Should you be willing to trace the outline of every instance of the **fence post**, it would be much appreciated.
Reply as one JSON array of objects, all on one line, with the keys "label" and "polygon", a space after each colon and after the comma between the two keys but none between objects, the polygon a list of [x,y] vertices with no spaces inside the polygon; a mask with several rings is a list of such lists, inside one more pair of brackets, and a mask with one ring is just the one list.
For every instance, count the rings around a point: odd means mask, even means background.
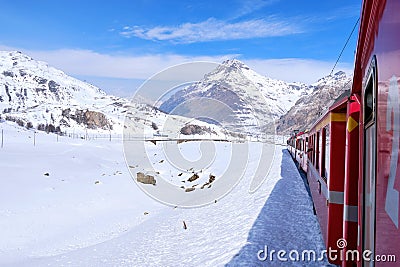
[{"label": "fence post", "polygon": [[36,139],[35,141],[36,137],[36,131],[34,131],[34,134],[33,143],[35,147]]},{"label": "fence post", "polygon": [[4,137],[3,132],[3,128],[2,131],[2,135],[1,148],[3,148],[4,143],[3,139]]}]

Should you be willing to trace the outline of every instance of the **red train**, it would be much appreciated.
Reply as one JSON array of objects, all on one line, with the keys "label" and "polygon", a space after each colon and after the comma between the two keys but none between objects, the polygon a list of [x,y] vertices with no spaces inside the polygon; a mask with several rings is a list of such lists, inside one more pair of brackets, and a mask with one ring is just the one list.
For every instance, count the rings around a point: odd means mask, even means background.
[{"label": "red train", "polygon": [[399,164],[400,114],[400,0],[364,0],[362,6],[361,20],[357,46],[353,83],[350,96],[337,101],[307,132],[294,135],[288,140],[289,151],[306,173],[315,208],[327,248],[339,251],[338,257],[329,259],[331,263],[344,266],[400,266],[400,245],[399,210],[400,171]]}]

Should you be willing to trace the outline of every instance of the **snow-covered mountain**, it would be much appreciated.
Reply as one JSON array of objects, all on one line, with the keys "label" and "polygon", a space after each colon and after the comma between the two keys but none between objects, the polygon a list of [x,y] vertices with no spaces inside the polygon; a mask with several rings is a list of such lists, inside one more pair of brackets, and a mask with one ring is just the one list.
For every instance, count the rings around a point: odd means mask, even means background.
[{"label": "snow-covered mountain", "polygon": [[350,90],[352,78],[347,76],[344,72],[340,71],[333,75],[329,75],[320,79],[309,87],[314,89],[311,94],[301,97],[289,111],[278,120],[276,124],[278,133],[289,134],[294,130],[298,130],[303,131],[308,129],[315,121],[337,98]]},{"label": "snow-covered mountain", "polygon": [[46,62],[37,61],[28,56],[16,51],[11,52],[5,51],[0,51],[0,110],[5,118],[18,120],[19,124],[26,124],[30,123],[32,127],[37,127],[41,124],[80,129],[89,128],[98,128],[106,130],[120,130],[123,120],[120,108],[128,103],[126,100],[108,95],[97,87],[69,76],[63,72],[50,66]]},{"label": "snow-covered mountain", "polygon": [[230,129],[251,134],[256,134],[270,132],[274,132],[274,121],[287,112],[301,96],[307,95],[312,91],[312,87],[301,83],[289,83],[265,77],[257,73],[241,62],[237,60],[226,60],[213,71],[205,75],[201,81],[188,86],[182,90],[177,92],[160,105],[160,109],[165,112],[190,117],[211,118]]},{"label": "snow-covered mountain", "polygon": [[[65,131],[81,132],[92,129],[122,134],[127,117],[129,121],[130,128],[151,133],[194,135],[200,133],[221,136],[226,134],[225,129],[250,135],[256,135],[275,132],[275,127],[279,133],[288,133],[292,130],[307,128],[332,101],[350,87],[350,79],[343,71],[323,78],[314,84],[292,83],[276,80],[260,75],[238,60],[227,60],[210,73],[206,74],[202,80],[188,86],[174,94],[157,108],[143,103],[131,102],[126,99],[109,95],[97,87],[69,76],[63,72],[50,66],[46,62],[37,61],[17,51],[0,51],[0,118],[17,122],[21,126],[54,132]],[[162,127],[169,120],[168,130]],[[211,125],[210,122],[220,124],[224,127]]]},{"label": "snow-covered mountain", "polygon": [[188,124],[199,126],[200,132],[210,135],[210,132],[217,135],[222,135],[221,129],[215,126],[212,130],[207,123],[178,116],[170,116],[149,105],[130,101],[126,99],[106,94],[104,91],[92,85],[69,76],[63,72],[50,66],[46,62],[37,61],[17,51],[0,51],[0,116],[4,119],[17,122],[21,126],[54,132],[83,132],[91,129],[100,132],[111,132],[121,134],[124,128],[126,117],[130,123],[131,129],[129,133],[135,133],[131,130],[139,129],[151,135],[161,131],[164,135],[162,126],[167,120],[172,120],[174,127],[168,130],[174,134],[179,133],[181,128]]}]

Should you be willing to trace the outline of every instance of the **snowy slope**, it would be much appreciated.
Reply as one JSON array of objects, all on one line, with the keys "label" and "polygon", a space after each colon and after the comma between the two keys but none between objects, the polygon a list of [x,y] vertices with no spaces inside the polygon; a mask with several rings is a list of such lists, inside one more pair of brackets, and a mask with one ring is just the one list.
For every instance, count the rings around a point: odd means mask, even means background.
[{"label": "snowy slope", "polygon": [[31,107],[36,105],[45,103],[51,105],[61,104],[80,105],[91,107],[96,100],[100,99],[106,95],[105,93],[96,87],[66,75],[65,73],[50,66],[46,62],[37,61],[20,52],[12,51],[0,51],[0,72],[2,76],[0,96],[2,100],[2,107],[8,104],[14,109]]},{"label": "snowy slope", "polygon": [[[99,128],[105,130],[121,131],[124,114],[122,107],[128,104],[127,100],[105,94],[106,93],[94,86],[69,76],[63,72],[50,66],[46,62],[37,61],[28,56],[16,51],[0,51],[0,109],[4,115],[3,118],[7,117],[12,118],[19,118],[26,124],[31,121],[33,127],[37,127],[40,123],[57,125],[65,130],[69,128],[79,131],[88,128]],[[86,121],[90,120],[98,122],[96,127],[90,127]],[[85,111],[91,111],[92,113],[84,114]]]},{"label": "snowy slope", "polygon": [[[164,134],[176,134],[185,124],[190,123],[207,127],[211,127],[216,136],[222,136],[222,130],[215,126],[211,126],[206,123],[177,116],[169,116],[149,105],[132,101],[107,94],[99,88],[69,76],[63,72],[50,66],[46,62],[37,61],[17,51],[0,51],[0,112],[3,119],[15,121],[22,126],[37,128],[40,124],[47,125],[60,126],[62,132],[69,134],[89,131],[89,133],[105,133],[122,134],[126,116],[132,128],[130,134],[142,135],[144,131],[150,136],[157,133],[152,124],[156,125],[159,132],[163,130],[163,126],[167,120],[174,120],[174,128]],[[135,132],[134,129],[140,129],[140,132]]]},{"label": "snowy slope", "polygon": [[0,258],[0,266],[7,266],[28,256],[51,255],[73,250],[99,243],[117,236],[148,219],[143,213],[147,210],[151,215],[164,207],[148,198],[136,187],[130,176],[124,161],[121,143],[114,140],[111,142],[106,139],[88,141],[60,136],[39,132],[35,134],[36,146],[33,146],[34,132],[4,122],[0,124],[4,137],[4,147],[0,149],[0,167],[1,171],[0,188]]},{"label": "snowy slope", "polygon": [[[250,143],[253,152],[245,176],[232,192],[215,203],[201,208],[185,209],[164,206],[151,199],[135,185],[124,162],[121,143],[113,141],[80,140],[62,137],[58,141],[53,134],[37,133],[36,147],[32,145],[32,131],[24,130],[3,122],[1,126],[6,136],[4,147],[0,149],[0,167],[2,174],[0,181],[0,261],[0,266],[224,266],[256,266],[262,263],[257,260],[257,252],[266,245],[271,249],[302,250],[306,249],[323,250],[323,245],[318,224],[313,213],[311,201],[294,164],[284,147],[276,147],[271,170],[266,180],[254,194],[248,194],[251,177],[256,168],[257,153],[262,143]],[[191,155],[196,155],[197,141],[184,144],[184,149]],[[218,152],[229,154],[223,145]],[[320,267],[321,263],[310,262],[306,264]],[[290,264],[303,267],[304,262]],[[183,229],[183,221],[187,224],[187,230]],[[281,262],[274,262],[272,266],[279,266]]]}]

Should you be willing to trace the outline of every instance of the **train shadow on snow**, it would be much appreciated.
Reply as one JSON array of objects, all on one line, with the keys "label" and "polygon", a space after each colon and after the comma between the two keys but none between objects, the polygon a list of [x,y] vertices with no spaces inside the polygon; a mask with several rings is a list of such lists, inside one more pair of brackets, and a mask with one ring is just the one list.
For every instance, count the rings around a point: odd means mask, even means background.
[{"label": "train shadow on snow", "polygon": [[[273,250],[277,251],[282,250],[287,251],[286,258],[288,258],[288,253],[294,249],[300,252],[300,256],[303,250],[315,250],[317,253],[324,249],[323,243],[319,226],[315,215],[314,215],[312,202],[295,165],[288,151],[284,148],[283,151],[280,174],[281,178],[276,184],[253,225],[248,235],[247,242],[226,266],[277,266],[282,265],[313,266],[330,265],[326,262],[293,262],[295,261],[282,262],[277,260],[277,254],[275,253],[272,261],[268,258],[264,261],[259,260],[257,255],[260,250],[265,250],[266,245],[268,249],[268,254]],[[262,253],[259,255],[264,258],[265,254]]]}]

